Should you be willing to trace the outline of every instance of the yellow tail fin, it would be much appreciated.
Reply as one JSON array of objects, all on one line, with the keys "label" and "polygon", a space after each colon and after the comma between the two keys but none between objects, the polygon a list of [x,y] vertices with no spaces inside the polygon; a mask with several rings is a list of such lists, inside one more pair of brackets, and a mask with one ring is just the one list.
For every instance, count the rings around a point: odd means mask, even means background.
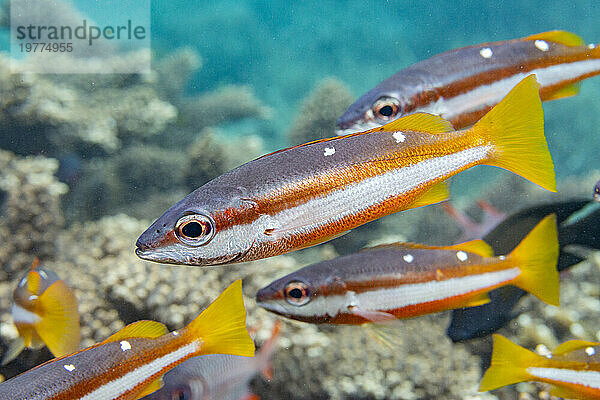
[{"label": "yellow tail fin", "polygon": [[512,384],[529,380],[530,376],[527,372],[527,368],[533,366],[540,366],[545,364],[547,360],[543,357],[515,344],[506,338],[497,334],[493,334],[493,350],[491,364],[480,382],[479,391],[488,391]]},{"label": "yellow tail fin", "polygon": [[494,149],[485,164],[499,167],[513,172],[550,191],[556,192],[556,183],[553,162],[549,152],[544,134],[544,124],[543,111],[539,94],[539,85],[534,75],[530,75],[517,84],[505,97],[471,129],[474,134],[481,137],[487,142],[492,144]]},{"label": "yellow tail fin", "polygon": [[558,306],[560,294],[559,285],[559,275],[556,267],[558,259],[559,247],[557,235],[556,216],[552,214],[544,218],[521,242],[508,256],[521,270],[520,276],[515,280],[514,284],[522,289],[527,291],[547,303]]},{"label": "yellow tail fin", "polygon": [[216,300],[185,328],[185,333],[199,338],[203,341],[202,354],[227,354],[251,357],[255,354],[255,348],[254,343],[250,337],[245,324],[246,314],[242,296],[241,280],[237,280],[228,287]]},{"label": "yellow tail fin", "polygon": [[77,301],[73,292],[64,281],[58,280],[47,288],[38,299],[39,314],[42,318],[33,325],[37,333],[55,357],[58,357],[72,353],[78,350],[80,342],[80,327]]}]

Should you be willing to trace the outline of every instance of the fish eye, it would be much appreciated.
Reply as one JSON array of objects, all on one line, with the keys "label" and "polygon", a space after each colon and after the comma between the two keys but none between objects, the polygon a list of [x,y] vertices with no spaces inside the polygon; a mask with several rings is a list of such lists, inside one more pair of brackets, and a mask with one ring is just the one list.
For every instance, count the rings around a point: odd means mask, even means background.
[{"label": "fish eye", "polygon": [[176,236],[184,243],[190,246],[199,246],[208,243],[213,237],[215,232],[213,220],[207,216],[202,214],[194,214],[190,215],[185,215],[178,220],[175,227]]},{"label": "fish eye", "polygon": [[297,306],[301,306],[309,302],[311,298],[311,294],[309,288],[304,282],[294,281],[287,284],[284,290],[286,301],[290,304]]},{"label": "fish eye", "polygon": [[392,119],[397,116],[401,109],[398,99],[390,97],[381,97],[373,104],[372,109],[373,115],[377,118],[382,121],[388,121]]}]

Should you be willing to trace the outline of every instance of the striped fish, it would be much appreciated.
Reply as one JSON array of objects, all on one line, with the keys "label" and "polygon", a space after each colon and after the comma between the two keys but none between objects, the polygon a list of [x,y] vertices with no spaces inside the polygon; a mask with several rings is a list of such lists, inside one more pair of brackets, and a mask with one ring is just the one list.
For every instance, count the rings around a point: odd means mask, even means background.
[{"label": "striped fish", "polygon": [[201,314],[185,328],[169,333],[163,324],[152,321],[139,321],[124,328],[103,342],[73,354],[51,360],[16,377],[0,383],[0,399],[23,400],[91,400],[138,399],[160,388],[162,375],[175,366],[194,356],[217,353],[237,355],[250,357],[254,355],[254,345],[246,329],[244,304],[242,299],[241,284],[239,280],[231,285]]},{"label": "striped fish", "polygon": [[249,384],[253,377],[260,372],[268,379],[272,378],[271,359],[276,349],[276,345],[280,324],[276,323],[272,332],[272,336],[264,343],[254,357],[248,357],[218,354],[194,357],[179,365],[165,374],[163,387],[157,391],[143,398],[143,400],[247,400],[260,399],[249,391]]},{"label": "striped fish", "polygon": [[600,399],[600,343],[577,340],[571,340],[560,345],[547,357],[539,355],[515,344],[501,335],[493,334],[493,351],[491,365],[484,375],[480,384],[479,391],[485,391],[520,382],[529,381],[545,382],[554,386],[550,393],[554,396],[572,399],[591,400]]},{"label": "striped fish", "polygon": [[426,112],[438,115],[449,120],[457,130],[472,125],[497,103],[520,81],[529,74],[535,74],[541,86],[540,93],[542,101],[553,100],[578,94],[578,81],[600,74],[600,50],[593,45],[585,46],[583,39],[572,33],[563,31],[551,31],[513,40],[481,44],[445,52],[401,70],[360,97],[337,121],[338,134],[341,135],[373,128],[383,125],[402,116],[418,112]]},{"label": "striped fish", "polygon": [[308,266],[275,281],[257,293],[257,303],[267,310],[286,317],[310,323],[359,324],[413,317],[455,308],[475,306],[489,302],[487,291],[506,285],[515,285],[528,291],[547,303],[559,305],[559,278],[556,268],[558,249],[556,218],[553,214],[540,222],[508,256],[493,257],[491,248],[483,241],[477,240],[453,246],[440,247],[403,243],[384,245]]},{"label": "striped fish", "polygon": [[139,257],[156,262],[195,265],[212,265],[255,260],[281,254],[327,241],[367,222],[395,212],[440,202],[449,198],[444,180],[476,165],[484,164],[501,167],[516,173],[549,190],[555,191],[554,169],[543,132],[543,116],[537,83],[533,75],[522,81],[506,98],[471,129],[455,132],[447,121],[429,114],[414,114],[372,131],[317,141],[279,151],[245,164],[207,183],[170,208],[138,238],[136,253]]},{"label": "striped fish", "polygon": [[13,294],[12,315],[14,323],[19,333],[19,337],[10,344],[9,348],[3,356],[2,365],[6,364],[18,356],[24,348],[38,349],[46,345],[55,357],[59,357],[74,352],[79,348],[80,332],[78,305],[77,300],[71,288],[52,271],[37,265],[40,261],[36,259],[32,264],[30,270],[22,276]]}]

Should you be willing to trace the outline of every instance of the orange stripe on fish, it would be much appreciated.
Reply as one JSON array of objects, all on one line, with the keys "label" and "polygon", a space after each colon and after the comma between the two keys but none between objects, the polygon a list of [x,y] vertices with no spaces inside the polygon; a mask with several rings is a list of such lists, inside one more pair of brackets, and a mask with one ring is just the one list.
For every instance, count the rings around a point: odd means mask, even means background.
[{"label": "orange stripe on fish", "polygon": [[600,359],[597,353],[600,349],[599,343],[574,340],[564,343],[557,348],[550,357],[541,356],[519,346],[500,335],[494,334],[493,339],[493,351],[491,365],[484,375],[480,384],[479,391],[485,391],[520,382],[529,381],[545,382],[554,385],[551,394],[555,396],[588,400],[600,398]]},{"label": "orange stripe on fish", "polygon": [[440,247],[401,243],[374,247],[358,253],[311,265],[275,281],[257,293],[257,304],[270,311],[297,320],[314,323],[359,324],[412,317],[445,310],[483,304],[488,301],[487,292],[498,287],[511,284],[528,291],[547,303],[559,305],[559,285],[556,267],[558,255],[558,242],[555,216],[551,215],[540,222],[511,253],[505,256],[493,257],[490,247],[479,239],[453,246]]},{"label": "orange stripe on fish", "polygon": [[277,255],[327,241],[365,223],[389,214],[446,200],[449,194],[444,180],[474,166],[482,164],[496,166],[512,171],[549,190],[555,191],[554,169],[543,132],[543,114],[535,76],[530,76],[522,81],[506,98],[471,129],[455,132],[447,121],[429,114],[415,114],[370,131],[313,142],[276,152],[248,163],[215,179],[193,192],[168,210],[139,237],[136,252],[139,257],[153,261],[193,265],[212,265],[254,260]]},{"label": "orange stripe on fish", "polygon": [[201,314],[185,328],[168,334],[164,325],[151,321],[142,321],[129,325],[103,342],[73,354],[52,360],[5,382],[0,385],[0,398],[7,396],[14,400],[36,399],[69,400],[79,399],[86,400],[137,399],[161,387],[160,377],[167,371],[191,357],[203,354],[223,353],[250,357],[254,355],[254,345],[245,327],[245,314],[240,280],[231,285]]},{"label": "orange stripe on fish", "polygon": [[546,101],[576,95],[578,91],[578,81],[600,74],[600,49],[593,45],[585,46],[583,40],[573,33],[562,31],[550,31],[519,39],[489,43],[466,47],[446,52],[408,67],[385,80],[358,99],[337,121],[339,135],[359,131],[383,125],[397,118],[416,112],[429,112],[446,118],[458,129],[472,125],[502,99],[516,83],[529,74],[536,74],[541,85],[540,92],[541,100]]}]

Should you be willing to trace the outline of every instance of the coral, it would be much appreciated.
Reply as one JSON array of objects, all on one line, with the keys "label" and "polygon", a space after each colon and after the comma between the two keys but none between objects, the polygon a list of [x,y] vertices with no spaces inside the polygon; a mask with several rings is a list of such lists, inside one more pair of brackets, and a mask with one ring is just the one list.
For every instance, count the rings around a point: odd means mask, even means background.
[{"label": "coral", "polygon": [[303,102],[298,115],[291,128],[288,134],[289,141],[293,144],[299,144],[308,142],[313,140],[335,136],[335,124],[337,119],[353,101],[353,97],[348,89],[342,82],[335,78],[326,78],[319,82],[313,90]]},{"label": "coral", "polygon": [[44,259],[55,257],[55,240],[64,223],[60,205],[60,196],[67,192],[67,186],[56,179],[53,174],[59,168],[56,160],[39,156],[23,158],[6,151],[0,150],[0,190],[3,194],[3,200],[0,224],[0,281],[12,278],[16,274],[20,274],[32,261],[35,256]]}]

